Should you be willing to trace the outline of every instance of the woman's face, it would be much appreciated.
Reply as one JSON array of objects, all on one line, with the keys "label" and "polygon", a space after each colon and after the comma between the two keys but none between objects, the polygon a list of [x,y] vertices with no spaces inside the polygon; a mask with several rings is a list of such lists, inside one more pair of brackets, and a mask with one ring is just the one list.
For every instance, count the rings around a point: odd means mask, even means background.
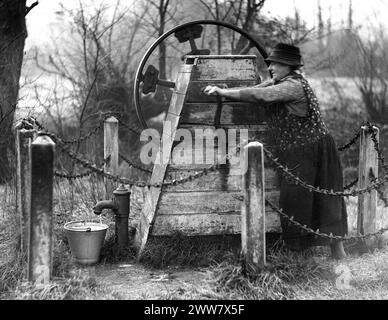
[{"label": "woman's face", "polygon": [[291,71],[291,67],[287,65],[280,63],[272,61],[271,61],[270,65],[268,68],[268,69],[272,74],[274,80],[276,81],[280,80],[290,73]]}]

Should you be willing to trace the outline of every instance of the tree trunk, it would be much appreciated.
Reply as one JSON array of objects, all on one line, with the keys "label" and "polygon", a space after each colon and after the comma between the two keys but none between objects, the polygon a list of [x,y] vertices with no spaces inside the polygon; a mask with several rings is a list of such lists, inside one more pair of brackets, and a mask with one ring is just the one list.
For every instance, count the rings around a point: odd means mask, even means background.
[{"label": "tree trunk", "polygon": [[12,162],[8,155],[13,154],[14,146],[14,141],[12,129],[12,125],[18,97],[19,83],[24,51],[25,39],[27,35],[25,19],[26,9],[26,0],[2,0],[0,3],[0,183],[7,181],[11,176],[11,166]]}]

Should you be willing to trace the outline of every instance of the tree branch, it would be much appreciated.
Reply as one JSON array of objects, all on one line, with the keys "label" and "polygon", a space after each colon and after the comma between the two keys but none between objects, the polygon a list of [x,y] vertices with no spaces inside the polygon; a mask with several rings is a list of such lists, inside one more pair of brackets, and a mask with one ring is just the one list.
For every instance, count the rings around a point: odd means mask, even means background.
[{"label": "tree branch", "polygon": [[39,4],[39,3],[40,2],[36,1],[33,3],[28,7],[26,7],[25,14],[26,17],[27,15],[33,8]]}]

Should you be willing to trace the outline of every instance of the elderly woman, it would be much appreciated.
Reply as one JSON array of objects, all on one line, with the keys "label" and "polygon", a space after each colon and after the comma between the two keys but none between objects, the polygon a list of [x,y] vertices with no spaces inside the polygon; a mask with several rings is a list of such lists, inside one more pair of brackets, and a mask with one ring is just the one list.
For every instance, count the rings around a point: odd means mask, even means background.
[{"label": "elderly woman", "polygon": [[[270,62],[269,69],[272,75],[272,79],[252,87],[223,89],[216,86],[207,86],[203,92],[208,95],[215,95],[239,101],[264,104],[268,118],[268,124],[274,143],[277,157],[282,164],[288,167],[291,172],[307,183],[321,189],[343,191],[343,178],[341,164],[335,143],[322,119],[317,99],[306,79],[302,75],[299,68],[303,66],[299,48],[288,44],[278,43],[266,60]],[[347,216],[344,198],[309,191],[295,183],[293,179],[280,174],[280,206],[286,214],[302,224],[324,233],[342,236],[347,233]],[[301,230],[282,218],[281,222],[285,244],[292,250],[303,250],[312,245],[328,245],[328,239],[316,239],[310,234],[301,233]],[[346,256],[341,240],[330,243],[333,258],[340,259]]]}]

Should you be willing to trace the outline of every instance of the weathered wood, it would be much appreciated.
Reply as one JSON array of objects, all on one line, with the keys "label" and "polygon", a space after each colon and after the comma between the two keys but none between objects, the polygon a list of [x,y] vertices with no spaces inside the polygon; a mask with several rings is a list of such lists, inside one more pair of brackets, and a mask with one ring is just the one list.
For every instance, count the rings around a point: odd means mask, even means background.
[{"label": "weathered wood", "polygon": [[152,231],[152,236],[171,235],[177,232],[187,236],[206,235],[235,234],[240,233],[240,213],[231,213],[229,214],[204,214],[182,215],[162,215],[158,214],[155,219],[154,225]]},{"label": "weathered wood", "polygon": [[[169,186],[167,192],[180,192],[203,191],[241,191],[241,176],[237,175],[230,175],[228,168],[220,168],[215,171],[210,172],[200,178],[180,184]],[[267,193],[278,188],[278,178],[275,170],[271,168],[265,168],[265,189]],[[195,171],[191,170],[172,170],[170,166],[167,172],[168,180],[184,178],[194,175]]]},{"label": "weathered wood", "polygon": [[[159,159],[159,163],[155,163],[150,182],[151,184],[162,183],[164,179],[168,163],[164,158],[169,159],[175,137],[175,133],[179,123],[179,117],[181,113],[188,87],[193,65],[183,65],[177,75],[176,86],[173,92],[167,116],[163,128],[162,141],[161,148],[157,154],[156,161]],[[137,257],[140,258],[147,240],[150,229],[153,222],[161,191],[161,188],[157,187],[151,187],[149,192],[146,195],[146,200],[140,216],[140,221],[135,236],[134,243],[137,250]]]},{"label": "weathered wood", "polygon": [[[181,214],[185,213],[189,214],[194,213],[207,213],[240,211],[241,207],[241,201],[237,199],[241,197],[241,191],[188,191],[186,192],[163,192],[158,207],[158,214]],[[266,193],[266,198],[270,201],[276,201],[279,197],[279,190],[273,190]]]},{"label": "weathered wood", "polygon": [[36,283],[47,284],[51,279],[53,252],[52,254],[53,236],[52,232],[53,228],[53,189],[54,161],[55,143],[47,136],[38,136],[31,145],[31,203],[30,236],[30,240],[28,260],[28,280]]},{"label": "weathered wood", "polygon": [[[236,234],[241,234],[241,216],[240,212],[232,212],[225,214],[220,214],[216,213],[212,214],[185,214],[163,215],[157,214],[154,223],[151,233],[154,236],[159,236],[172,235],[177,232],[181,233],[186,236],[205,235]],[[274,212],[270,213],[266,212],[266,232],[281,232],[279,215]]]},{"label": "weathered wood", "polygon": [[[218,149],[225,147],[225,151],[236,143],[237,150],[253,140],[266,143],[266,127],[264,109],[258,106],[239,102],[224,102],[222,107],[220,129],[237,131],[236,140],[231,136],[226,139],[226,146],[217,139],[208,144],[206,137],[202,144],[195,139],[195,129],[214,129],[214,123],[217,107],[216,98],[205,95],[202,90],[209,84],[224,85],[231,87],[253,86],[256,82],[255,56],[250,57],[251,61],[247,62],[243,56],[204,58],[199,56],[192,58],[189,65],[182,66],[192,74],[183,80],[177,78],[176,85],[185,86],[184,90],[177,88],[173,93],[163,130],[162,139],[163,155],[159,155],[160,162],[155,164],[150,183],[161,183],[165,180],[180,179],[214,165],[216,161],[209,163],[198,163],[198,155],[206,155],[206,151],[210,149],[215,158],[219,160],[224,153],[219,154]],[[179,232],[188,235],[241,233],[241,176],[240,163],[236,167],[227,163],[218,166],[216,171],[209,172],[200,178],[181,184],[161,188],[150,188],[146,196],[144,205],[134,243],[138,249],[138,257],[140,257],[149,233],[153,235],[169,235]],[[277,189],[277,176],[269,161],[267,182],[266,196],[276,205],[279,201],[279,193]],[[280,232],[280,222],[278,214],[268,209],[265,213],[267,231]],[[248,131],[245,138],[240,139],[238,129],[244,129]],[[181,134],[185,139],[191,139],[191,144],[181,144]],[[174,160],[181,160],[178,164]],[[179,129],[190,129],[185,131]],[[208,139],[213,138],[207,135]]]},{"label": "weathered wood", "polygon": [[265,231],[266,218],[265,214],[264,175],[264,160],[263,145],[258,142],[251,142],[243,148],[243,156],[247,169],[242,178],[242,183],[244,198],[241,208],[241,230],[242,252],[244,259],[245,270],[249,273],[256,273],[265,266],[266,262]]},{"label": "weathered wood", "polygon": [[[374,143],[371,138],[371,133],[369,133],[367,127],[363,126],[361,129],[360,148],[359,155],[359,167],[358,186],[360,189],[369,186],[371,183],[371,177],[370,173],[373,173],[374,177],[378,177],[378,154],[374,147]],[[358,208],[357,231],[362,234],[371,233],[376,232],[376,219],[377,197],[377,190],[373,190],[370,192],[359,195],[358,200]],[[374,131],[376,134],[377,139],[379,139],[379,129],[374,126]],[[369,239],[367,243],[368,246],[373,246],[373,239]]]},{"label": "weathered wood", "polygon": [[[265,112],[264,108],[254,104],[237,102],[229,102],[227,103],[223,103],[222,108],[220,121],[220,125],[237,125],[241,124],[248,125],[257,125],[266,121]],[[181,125],[187,124],[196,125],[213,125],[217,107],[217,103],[186,103],[182,113]]]},{"label": "weathered wood", "polygon": [[16,161],[17,187],[17,211],[20,222],[21,229],[20,240],[20,248],[23,253],[28,253],[29,237],[29,231],[31,202],[31,162],[30,145],[35,131],[31,129],[21,129],[20,127],[16,127],[16,153],[17,157]]},{"label": "weathered wood", "polygon": [[[225,86],[228,88],[241,87],[247,87],[252,86],[256,84],[256,82],[251,80],[247,81],[247,80],[216,80],[214,81],[192,81],[189,86],[187,94],[187,102],[192,103],[202,102],[205,103],[213,103],[217,101],[217,96],[209,96],[204,94],[203,91],[208,85],[214,85],[222,87]],[[225,101],[233,101],[230,99],[225,99]]]},{"label": "weathered wood", "polygon": [[253,55],[248,56],[226,55],[209,55],[207,56],[202,56],[196,60],[193,72],[192,81],[201,80],[218,80],[220,79],[241,81],[242,79],[256,81],[257,77],[256,62],[257,57]]},{"label": "weathered wood", "polygon": [[[113,116],[106,119],[104,123],[104,161],[105,159],[104,167],[104,171],[113,175],[117,175],[118,170],[119,152],[118,120]],[[109,199],[113,197],[113,192],[116,188],[115,183],[111,180],[105,177],[104,176],[105,192],[105,199]]]}]

